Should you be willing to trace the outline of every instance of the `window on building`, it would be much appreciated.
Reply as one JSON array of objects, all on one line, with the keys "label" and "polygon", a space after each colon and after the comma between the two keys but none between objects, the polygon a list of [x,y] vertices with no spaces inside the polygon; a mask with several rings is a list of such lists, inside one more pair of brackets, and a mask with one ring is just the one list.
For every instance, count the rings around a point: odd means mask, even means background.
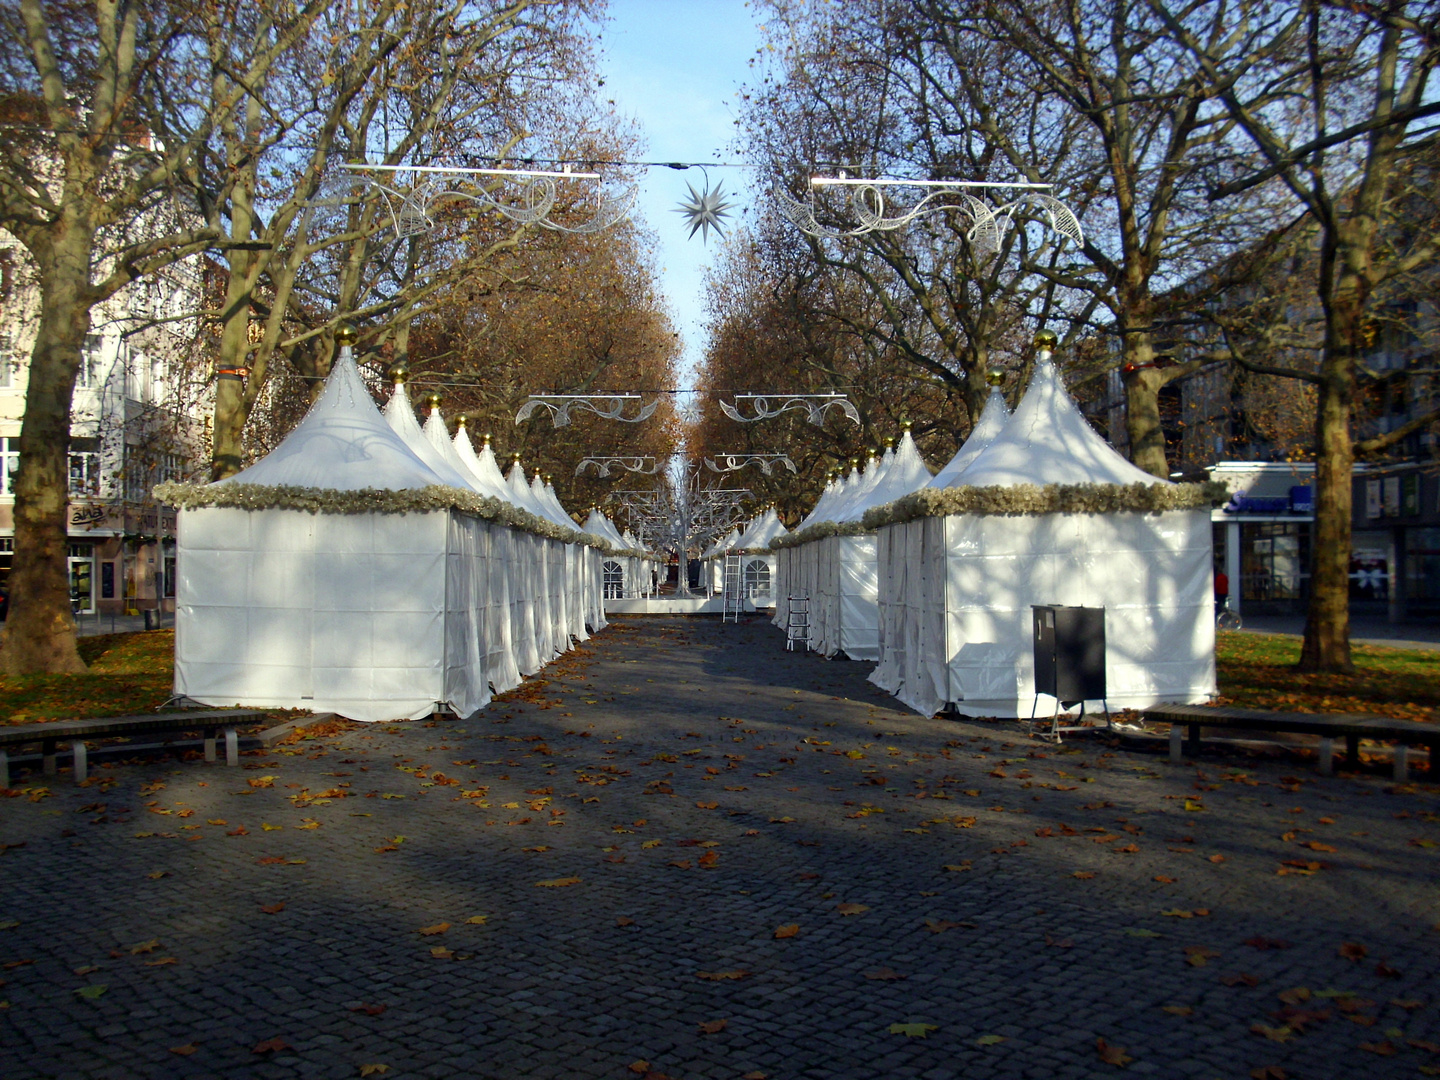
[{"label": "window on building", "polygon": [[14,479],[19,467],[19,439],[15,437],[4,438],[0,436],[0,495],[14,495],[13,487]]},{"label": "window on building", "polygon": [[13,387],[14,379],[14,374],[18,360],[15,354],[15,348],[12,335],[5,333],[0,333],[0,389],[9,389]]},{"label": "window on building", "polygon": [[99,374],[103,336],[95,334],[87,334],[81,352],[81,360],[76,382],[78,388],[93,388],[99,385]]},{"label": "window on building", "polygon": [[763,559],[756,559],[746,563],[743,570],[742,585],[745,595],[753,597],[758,594],[768,594],[770,590],[770,569],[767,561]]},{"label": "window on building", "polygon": [[100,476],[100,462],[98,453],[90,451],[73,451],[69,452],[69,494],[75,495],[95,496],[99,494]]},{"label": "window on building", "polygon": [[623,597],[624,581],[623,566],[619,561],[608,560],[603,563],[603,596],[607,599]]}]

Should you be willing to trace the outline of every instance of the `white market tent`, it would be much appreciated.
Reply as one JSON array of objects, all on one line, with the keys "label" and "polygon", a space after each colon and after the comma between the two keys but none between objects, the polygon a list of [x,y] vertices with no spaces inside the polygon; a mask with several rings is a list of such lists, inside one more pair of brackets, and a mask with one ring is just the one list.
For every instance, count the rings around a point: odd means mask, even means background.
[{"label": "white market tent", "polygon": [[725,555],[740,555],[740,566],[742,595],[756,607],[770,606],[774,603],[773,585],[776,566],[776,558],[770,546],[774,540],[788,534],[775,509],[771,507],[752,521],[736,541],[724,551]]},{"label": "white market tent", "polygon": [[[880,661],[870,680],[927,716],[948,704],[967,716],[1025,717],[1035,710],[1032,605],[1060,604],[1104,608],[1108,706],[1138,708],[1161,702],[1203,702],[1215,692],[1210,492],[1199,485],[1175,485],[1148,475],[1125,460],[1095,433],[1070,399],[1053,364],[1040,362],[1024,399],[1003,429],[944,489],[931,487],[870,514],[877,527],[880,574]],[[1038,715],[1049,715],[1057,704],[1049,697],[1039,700]]]},{"label": "white market tent", "polygon": [[828,508],[823,507],[824,495],[808,519],[809,530],[798,530],[778,545],[776,625],[788,616],[783,598],[802,594],[810,599],[810,648],[828,657],[843,653],[853,660],[879,659],[878,569],[875,532],[866,530],[861,522],[868,509],[891,502],[926,485],[932,478],[909,432],[904,433],[898,447],[877,460],[872,458],[858,483],[832,499]]},{"label": "white market tent", "polygon": [[[513,642],[506,637],[517,596],[540,604],[529,580],[546,545],[572,561],[578,588],[598,592],[598,550],[574,543],[581,538],[481,495],[460,458],[459,469],[421,432],[405,397],[389,411],[394,428],[375,406],[345,347],[310,413],[270,455],[235,476],[211,485],[161,484],[156,496],[179,507],[175,692],[207,705],[306,708],[369,722],[421,717],[442,706],[467,717],[489,702],[490,694],[519,682]],[[561,651],[586,629],[567,617],[546,640],[549,648]]]},{"label": "white market tent", "polygon": [[604,599],[632,598],[640,596],[645,583],[644,553],[639,550],[619,532],[609,518],[597,508],[592,508],[583,526],[583,531],[598,537],[612,549],[602,558],[602,594]]},{"label": "white market tent", "polygon": [[702,554],[702,560],[708,561],[710,580],[710,593],[719,594],[723,588],[724,557],[727,551],[735,546],[741,535],[740,529],[732,528],[729,533],[719,539]]}]

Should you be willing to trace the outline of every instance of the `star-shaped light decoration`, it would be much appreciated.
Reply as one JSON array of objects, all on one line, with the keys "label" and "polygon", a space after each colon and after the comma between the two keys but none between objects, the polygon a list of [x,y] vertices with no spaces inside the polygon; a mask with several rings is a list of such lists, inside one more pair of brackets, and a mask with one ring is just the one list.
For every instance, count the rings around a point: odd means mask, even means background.
[{"label": "star-shaped light decoration", "polygon": [[734,204],[725,200],[722,181],[712,192],[707,183],[702,192],[697,193],[693,186],[686,182],[690,195],[689,200],[683,201],[675,212],[685,215],[691,230],[687,238],[692,238],[697,230],[702,232],[702,241],[708,242],[708,231],[713,227],[719,235],[723,236],[724,219],[733,208]]}]

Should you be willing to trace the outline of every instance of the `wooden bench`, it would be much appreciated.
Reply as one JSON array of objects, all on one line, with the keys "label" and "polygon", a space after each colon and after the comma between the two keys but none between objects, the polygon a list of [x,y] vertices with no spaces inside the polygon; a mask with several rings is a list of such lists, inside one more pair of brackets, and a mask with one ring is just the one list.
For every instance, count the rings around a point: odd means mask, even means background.
[{"label": "wooden bench", "polygon": [[86,739],[146,734],[172,735],[200,731],[204,740],[204,761],[215,762],[217,733],[223,733],[227,766],[238,766],[239,751],[236,725],[263,720],[267,714],[259,710],[234,709],[215,711],[124,716],[0,727],[0,787],[9,787],[9,747],[39,743],[42,749],[42,771],[45,776],[57,776],[56,750],[60,744],[69,742],[73,757],[73,776],[77,784],[88,776]]},{"label": "wooden bench", "polygon": [[[1344,737],[1347,767],[1356,768],[1359,763],[1359,739],[1364,738],[1395,740],[1393,773],[1397,783],[1408,780],[1407,744],[1426,746],[1429,753],[1429,774],[1432,779],[1440,775],[1440,725],[1360,714],[1309,714],[1188,705],[1159,705],[1141,711],[1145,719],[1170,723],[1170,756],[1173,761],[1181,762],[1185,753],[1198,754],[1202,728],[1225,728],[1254,731],[1319,734],[1319,771],[1326,776],[1332,774],[1335,740]],[[1181,729],[1189,730],[1183,747],[1181,741]]]}]

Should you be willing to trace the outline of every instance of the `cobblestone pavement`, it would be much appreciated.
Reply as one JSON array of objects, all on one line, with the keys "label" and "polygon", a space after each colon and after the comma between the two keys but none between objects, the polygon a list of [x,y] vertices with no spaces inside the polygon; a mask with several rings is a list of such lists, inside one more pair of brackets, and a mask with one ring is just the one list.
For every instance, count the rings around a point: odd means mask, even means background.
[{"label": "cobblestone pavement", "polygon": [[915,718],[865,683],[870,666],[784,652],[782,634],[767,624],[650,618],[621,620],[510,699],[469,720],[371,726],[245,759],[245,771],[173,761],[116,765],[85,790],[61,782],[0,803],[0,1074],[7,1080],[41,1077],[350,1077],[476,1077],[682,1078],[1105,1077],[1127,1073],[1172,1077],[1411,1078],[1440,1066],[1436,788],[1392,789],[1382,776],[1319,778],[1297,761],[1211,757],[1185,767],[1091,739],[1057,748],[1028,741],[1015,725]]}]

